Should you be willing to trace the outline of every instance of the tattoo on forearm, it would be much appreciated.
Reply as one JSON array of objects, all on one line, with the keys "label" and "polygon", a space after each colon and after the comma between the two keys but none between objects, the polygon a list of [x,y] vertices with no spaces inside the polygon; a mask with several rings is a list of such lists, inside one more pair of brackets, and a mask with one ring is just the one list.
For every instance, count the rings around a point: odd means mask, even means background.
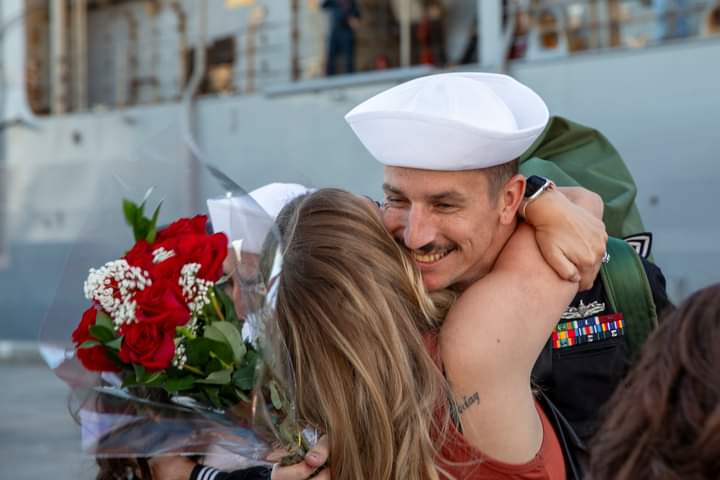
[{"label": "tattoo on forearm", "polygon": [[463,401],[458,403],[457,404],[457,414],[461,415],[468,409],[474,405],[479,405],[479,394],[480,393],[476,392],[470,396],[463,396]]}]

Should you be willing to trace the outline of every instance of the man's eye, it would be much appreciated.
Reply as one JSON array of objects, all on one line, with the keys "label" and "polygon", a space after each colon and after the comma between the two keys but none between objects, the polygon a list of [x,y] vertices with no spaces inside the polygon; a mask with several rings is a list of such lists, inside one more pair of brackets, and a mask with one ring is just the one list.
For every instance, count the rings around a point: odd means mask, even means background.
[{"label": "man's eye", "polygon": [[396,197],[386,197],[385,202],[387,205],[394,206],[398,206],[407,203],[404,199]]},{"label": "man's eye", "polygon": [[449,210],[455,208],[455,205],[453,205],[445,203],[439,203],[435,205],[435,208],[439,210]]}]

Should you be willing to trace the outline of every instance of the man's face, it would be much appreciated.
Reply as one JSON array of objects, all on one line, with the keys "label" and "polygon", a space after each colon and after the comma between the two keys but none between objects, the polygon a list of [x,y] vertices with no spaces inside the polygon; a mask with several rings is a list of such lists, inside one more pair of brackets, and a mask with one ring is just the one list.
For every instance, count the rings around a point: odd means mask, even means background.
[{"label": "man's face", "polygon": [[480,170],[453,172],[422,170],[397,167],[385,167],[383,190],[385,194],[384,223],[395,239],[409,250],[421,272],[425,286],[430,291],[441,289],[454,285],[459,288],[464,288],[483,276],[489,271],[512,230],[501,222],[500,218],[503,202],[490,199],[487,174]]}]

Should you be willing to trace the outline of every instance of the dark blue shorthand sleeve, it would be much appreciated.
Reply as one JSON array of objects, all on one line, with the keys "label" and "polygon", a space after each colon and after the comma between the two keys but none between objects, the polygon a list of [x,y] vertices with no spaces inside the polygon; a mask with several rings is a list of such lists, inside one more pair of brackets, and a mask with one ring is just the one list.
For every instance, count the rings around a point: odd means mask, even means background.
[{"label": "dark blue shorthand sleeve", "polygon": [[271,476],[271,469],[267,467],[253,467],[246,469],[238,470],[231,472],[225,472],[200,464],[194,467],[189,480],[270,480]]}]

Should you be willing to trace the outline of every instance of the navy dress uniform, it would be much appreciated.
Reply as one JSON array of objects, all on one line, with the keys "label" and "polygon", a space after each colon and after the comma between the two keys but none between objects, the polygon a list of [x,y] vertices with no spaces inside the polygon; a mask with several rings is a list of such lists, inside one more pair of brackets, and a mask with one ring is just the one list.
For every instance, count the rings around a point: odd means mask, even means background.
[{"label": "navy dress uniform", "polygon": [[[633,355],[626,336],[628,322],[641,321],[636,318],[627,318],[626,312],[612,310],[603,283],[598,275],[591,289],[578,294],[557,324],[556,328],[537,361],[533,371],[533,382],[562,414],[582,441],[587,442],[597,430],[603,407],[630,367]],[[657,266],[644,258],[642,262],[658,315],[673,306],[667,296],[664,276]]]}]

